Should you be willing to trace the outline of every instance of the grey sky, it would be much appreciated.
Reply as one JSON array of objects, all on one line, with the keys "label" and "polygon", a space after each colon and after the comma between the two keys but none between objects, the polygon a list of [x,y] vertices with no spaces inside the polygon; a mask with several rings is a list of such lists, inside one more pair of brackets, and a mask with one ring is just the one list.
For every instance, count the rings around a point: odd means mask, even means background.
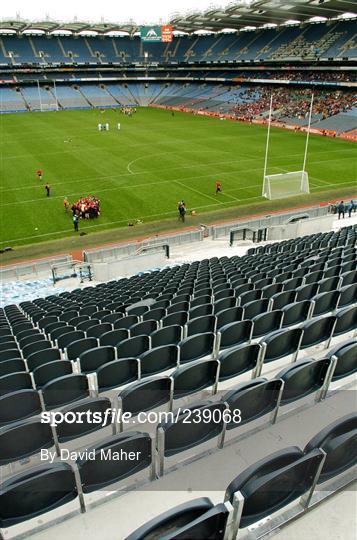
[{"label": "grey sky", "polygon": [[125,22],[132,18],[135,22],[142,23],[167,22],[171,14],[175,12],[185,13],[189,10],[205,10],[212,6],[225,6],[232,0],[218,0],[214,2],[207,0],[119,0],[102,0],[98,1],[78,0],[61,0],[53,3],[46,0],[13,0],[9,2],[3,2],[0,14],[1,19],[15,18],[19,16],[32,21],[48,18],[64,21],[73,21],[75,17],[79,20],[98,22],[102,20],[113,22]]}]

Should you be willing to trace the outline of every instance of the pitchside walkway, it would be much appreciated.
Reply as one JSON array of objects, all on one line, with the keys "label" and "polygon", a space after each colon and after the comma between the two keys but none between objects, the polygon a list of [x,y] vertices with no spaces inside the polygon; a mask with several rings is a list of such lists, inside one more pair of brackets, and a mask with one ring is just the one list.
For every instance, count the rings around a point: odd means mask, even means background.
[{"label": "pitchside walkway", "polygon": [[[11,303],[18,303],[29,300],[30,301],[38,297],[44,297],[53,294],[59,294],[65,291],[69,291],[79,287],[86,287],[91,284],[86,281],[81,285],[78,278],[68,279],[61,281],[54,286],[50,278],[39,280],[23,280],[6,283],[0,283],[0,308]],[[241,256],[245,255],[248,249],[254,246],[250,241],[237,243],[230,248],[227,236],[220,239],[205,238],[203,241],[189,243],[182,245],[174,246],[170,248],[170,259],[166,262],[170,265],[179,264],[196,261],[212,257],[221,257],[226,256],[231,257],[236,255]],[[337,230],[342,227],[357,224],[357,212],[352,214],[352,217],[334,221],[332,229]],[[94,280],[93,285],[99,282]],[[118,275],[117,280],[122,276]]]}]

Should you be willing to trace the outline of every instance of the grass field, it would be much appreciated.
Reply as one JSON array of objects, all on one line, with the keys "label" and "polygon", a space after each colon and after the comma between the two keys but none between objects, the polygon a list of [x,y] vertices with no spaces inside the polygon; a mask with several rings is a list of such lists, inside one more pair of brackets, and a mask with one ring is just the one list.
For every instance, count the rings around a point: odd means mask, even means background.
[{"label": "grass field", "polygon": [[[129,220],[142,219],[141,234],[146,232],[145,224],[176,218],[178,200],[185,199],[188,210],[195,209],[198,215],[215,212],[223,219],[230,208],[263,203],[261,195],[266,133],[264,127],[178,113],[173,117],[166,111],[151,109],[141,109],[131,118],[125,117],[117,111],[107,110],[103,113],[97,110],[0,115],[0,158],[1,246],[18,246],[74,236],[71,214],[64,211],[63,200],[66,195],[72,203],[83,196],[93,194],[101,199],[102,214],[97,220],[80,222],[80,230],[90,233],[127,226]],[[307,166],[312,194],[327,192],[335,191],[337,199],[345,187],[353,191],[357,184],[356,165],[356,147],[353,143],[311,135]],[[273,129],[271,134],[268,173],[273,174],[301,169],[306,135]],[[111,126],[110,132],[97,132],[97,123],[108,121]],[[223,193],[216,196],[214,186],[216,179],[222,180]],[[50,199],[45,196],[44,184],[47,180],[51,187]],[[44,176],[42,182],[36,177],[36,170],[43,168]],[[117,122],[121,123],[122,130],[115,129]],[[305,205],[309,203],[309,196],[304,196]]]}]

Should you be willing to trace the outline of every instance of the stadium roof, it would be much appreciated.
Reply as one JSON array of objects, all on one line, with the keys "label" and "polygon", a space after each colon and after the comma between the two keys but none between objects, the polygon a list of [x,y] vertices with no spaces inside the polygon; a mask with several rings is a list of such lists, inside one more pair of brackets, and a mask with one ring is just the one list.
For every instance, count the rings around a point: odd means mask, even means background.
[{"label": "stadium roof", "polygon": [[278,25],[285,24],[290,21],[301,22],[309,21],[312,17],[320,17],[328,19],[335,18],[354,11],[356,4],[355,0],[256,0],[250,3],[242,1],[230,3],[225,9],[213,8],[203,13],[193,12],[184,18],[179,15],[173,17],[170,22],[176,30],[191,32],[199,29],[203,30],[218,31],[229,28],[238,30],[247,27],[261,27],[265,25]]},{"label": "stadium roof", "polygon": [[[356,4],[355,0],[251,0],[253,1],[243,0],[239,2],[231,2],[226,8],[212,7],[204,12],[192,11],[184,15],[176,13],[169,19],[174,31],[192,33],[198,31],[218,32],[227,29],[238,30],[253,27],[257,28],[266,25],[279,25],[291,22],[306,22],[316,17],[328,19],[340,17],[347,13],[357,16],[354,11]],[[19,33],[28,32],[43,32],[47,33],[64,31],[76,34],[83,32],[94,32],[100,34],[106,34],[110,32],[124,32],[132,35],[139,30],[140,26],[133,21],[122,23],[105,22],[95,23],[81,21],[65,22],[48,20],[32,22],[20,19],[0,21],[0,31],[14,31]]]}]

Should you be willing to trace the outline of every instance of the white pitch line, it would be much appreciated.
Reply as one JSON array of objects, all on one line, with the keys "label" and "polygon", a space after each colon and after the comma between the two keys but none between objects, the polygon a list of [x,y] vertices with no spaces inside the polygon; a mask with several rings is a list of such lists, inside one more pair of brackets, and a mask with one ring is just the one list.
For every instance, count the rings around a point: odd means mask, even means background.
[{"label": "white pitch line", "polygon": [[[157,153],[150,153],[143,156],[138,157],[133,160],[127,165],[127,169],[130,174],[143,174],[140,172],[133,172],[131,169],[131,165],[142,159],[149,158],[162,155],[175,154],[179,154],[197,152],[202,153],[207,152],[211,153],[214,152],[210,149],[204,150],[184,150],[180,151],[176,149],[175,150],[165,151]],[[202,166],[201,162],[200,164],[195,164],[177,167],[178,168],[189,168],[193,167]],[[218,153],[230,153],[229,151],[219,150]],[[163,169],[166,170],[172,170],[172,167]],[[248,158],[249,161],[255,158]],[[162,169],[159,169],[158,172],[162,171]],[[226,163],[225,161],[219,163]],[[217,163],[219,162],[214,162]]]},{"label": "white pitch line", "polygon": [[[113,191],[118,191],[124,189],[131,189],[140,187],[157,186],[157,185],[170,184],[181,181],[178,179],[171,178],[171,179],[163,181],[158,182],[144,183],[133,185],[118,186],[109,188],[100,189],[100,194],[104,192]],[[14,205],[30,203],[40,201],[45,199],[41,196],[36,199],[15,201],[7,203],[4,203],[0,206],[10,206]],[[205,175],[197,175],[190,177],[186,177],[181,180],[194,180],[200,178],[205,178],[213,176],[213,172]],[[228,191],[234,191],[244,189],[249,189],[255,187],[261,186],[261,183],[256,185],[246,187],[234,188]],[[245,174],[243,173],[258,171],[262,170],[262,166],[256,169],[250,169],[242,171],[236,171],[239,173]],[[49,200],[59,199],[63,199],[64,195],[57,196],[51,196]],[[70,194],[67,193],[67,197],[77,196],[78,192]],[[186,189],[189,187],[185,185]]]},{"label": "white pitch line", "polygon": [[[116,179],[133,175],[151,174],[155,171],[149,171],[129,172],[116,175],[105,175],[101,176],[97,175],[92,177],[85,177],[81,179],[72,181],[71,184],[79,183],[92,180],[104,180],[110,178]],[[243,163],[243,162],[256,161],[255,157],[251,158],[227,161],[218,161],[200,166],[209,166],[222,164]],[[33,184],[28,186],[24,186],[17,188],[1,189],[0,194],[15,191],[19,191],[32,188],[37,188],[39,184]],[[168,167],[156,170],[155,172],[163,172],[167,170],[173,171],[177,169],[190,168],[198,166],[196,165],[190,165],[174,167]],[[231,171],[216,173],[223,175],[235,173],[242,173],[257,170],[257,169],[242,170],[238,169],[237,171]],[[52,183],[52,186],[67,185],[68,181],[66,182],[58,182]],[[331,160],[320,160],[318,161],[310,161],[310,163],[324,163]],[[296,157],[301,154],[290,154],[290,157]],[[347,156],[344,158],[339,159],[351,159]],[[141,158],[148,157],[148,155],[146,155]],[[292,166],[294,164],[288,164]]]},{"label": "white pitch line", "polygon": [[[34,235],[26,237],[10,239],[1,241],[1,244],[9,243],[13,242],[17,242],[34,238],[39,238],[47,236],[56,235],[70,232],[71,228],[70,227],[67,229],[53,232],[45,233],[38,235]],[[103,227],[104,226],[117,224],[126,223],[132,218],[132,216],[122,220],[114,221],[91,225],[86,226],[83,230],[87,230],[89,228]],[[170,216],[174,216],[177,214],[174,211],[157,214],[154,214],[141,216],[142,219],[145,219],[155,217]],[[217,205],[215,204],[209,204],[207,205],[195,206],[194,209],[198,209],[209,208]],[[258,199],[262,199],[261,195],[244,200],[249,201]],[[226,205],[233,205],[233,202],[220,203]]]},{"label": "white pitch line", "polygon": [[201,196],[208,198],[215,201],[216,204],[225,204],[221,201],[217,200],[217,198],[213,198],[213,197],[202,192],[177,180],[174,181],[174,182],[179,185],[200,195]]},{"label": "white pitch line", "polygon": [[[121,186],[117,186],[117,187],[100,189],[100,193],[111,191],[118,191],[122,189],[131,189],[139,187],[157,186],[158,185],[178,183],[181,181],[174,179],[170,179],[164,181]],[[2,203],[0,207],[31,203],[45,200],[42,196],[36,199],[16,201],[7,203]],[[261,184],[256,184],[254,185],[250,185],[245,187],[233,188],[225,192],[226,195],[239,190],[249,190],[257,187],[261,187]],[[194,180],[200,178],[205,178],[213,176],[213,173],[205,175],[197,175],[190,177],[183,178],[183,180]],[[238,174],[242,174],[250,172],[261,171],[264,169],[260,166],[259,168],[253,169],[241,170],[237,171]],[[343,186],[355,185],[356,181],[343,182]],[[49,200],[59,199],[63,199],[64,195],[57,196],[51,196]],[[328,186],[341,186],[341,183],[329,183]],[[78,192],[70,194],[67,194],[68,197],[77,196]],[[221,175],[226,174],[233,174],[231,173],[220,173]],[[202,195],[205,195],[202,192],[197,192]],[[184,186],[190,190],[189,186]],[[208,195],[204,196],[208,197],[214,199]],[[235,198],[232,194],[231,198]],[[223,205],[227,203],[219,203]]]}]

